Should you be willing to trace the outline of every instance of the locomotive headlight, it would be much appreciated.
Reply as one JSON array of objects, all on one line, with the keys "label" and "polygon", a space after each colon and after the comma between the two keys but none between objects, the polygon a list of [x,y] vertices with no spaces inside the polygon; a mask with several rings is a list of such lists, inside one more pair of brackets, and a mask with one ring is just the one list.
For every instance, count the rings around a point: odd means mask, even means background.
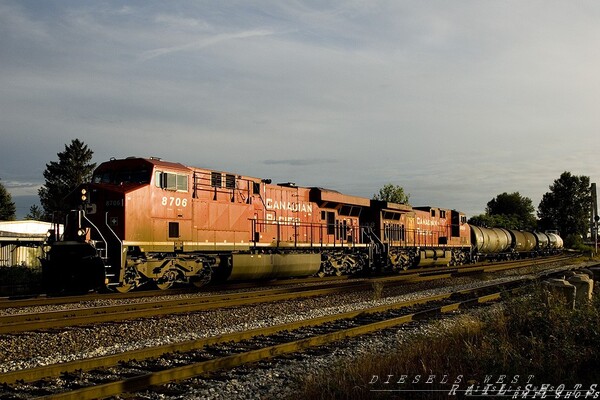
[{"label": "locomotive headlight", "polygon": [[87,191],[84,187],[82,190],[81,188],[81,200],[83,201],[87,200],[87,195],[86,197]]},{"label": "locomotive headlight", "polygon": [[82,237],[85,236],[86,232],[86,230],[84,229],[79,229],[77,232],[78,236]]}]

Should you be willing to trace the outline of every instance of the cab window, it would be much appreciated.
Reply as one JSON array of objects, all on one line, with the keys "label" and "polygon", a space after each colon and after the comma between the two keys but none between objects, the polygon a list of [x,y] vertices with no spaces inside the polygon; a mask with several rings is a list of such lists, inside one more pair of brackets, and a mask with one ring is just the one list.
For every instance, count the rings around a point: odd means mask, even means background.
[{"label": "cab window", "polygon": [[186,192],[188,191],[188,176],[184,174],[179,174],[167,172],[157,171],[155,173],[155,186],[163,189],[175,191]]}]

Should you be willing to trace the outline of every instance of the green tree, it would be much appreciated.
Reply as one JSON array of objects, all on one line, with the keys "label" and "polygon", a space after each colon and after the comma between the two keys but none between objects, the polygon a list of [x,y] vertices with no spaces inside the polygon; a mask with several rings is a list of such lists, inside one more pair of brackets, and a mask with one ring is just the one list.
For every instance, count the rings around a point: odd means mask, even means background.
[{"label": "green tree", "polygon": [[30,208],[28,213],[25,217],[25,220],[43,220],[45,216],[44,211],[39,206],[34,204]]},{"label": "green tree", "polygon": [[561,174],[560,178],[555,180],[553,184],[549,187],[550,191],[544,194],[538,208],[538,215],[540,228],[546,230],[558,230],[565,241],[566,246],[586,236],[589,226],[590,215],[592,198],[590,188],[590,178],[586,176],[576,176],[566,171]]},{"label": "green tree", "polygon": [[486,213],[493,216],[502,216],[510,224],[516,225],[511,229],[534,230],[537,226],[537,221],[534,212],[536,211],[530,198],[521,196],[520,192],[515,192],[510,194],[503,192],[487,203]]},{"label": "green tree", "polygon": [[403,188],[399,185],[387,184],[380,189],[378,194],[374,194],[373,197],[374,200],[378,200],[397,203],[402,204],[408,204],[410,194],[405,193]]},{"label": "green tree", "polygon": [[44,220],[51,220],[52,213],[56,211],[63,213],[67,212],[69,206],[63,199],[79,185],[90,180],[92,174],[96,164],[91,162],[93,151],[79,139],[74,139],[69,146],[65,145],[65,151],[57,153],[59,161],[52,161],[46,165],[46,169],[43,174],[45,181],[45,185],[40,188],[38,192],[41,204],[44,210]]},{"label": "green tree", "polygon": [[536,229],[537,223],[534,213],[535,209],[530,198],[521,196],[519,192],[509,194],[505,192],[498,195],[487,203],[486,213],[470,218],[469,223],[477,226],[498,227],[507,229],[532,230]]},{"label": "green tree", "polygon": [[4,185],[0,182],[0,219],[5,221],[10,220],[16,220],[16,208],[15,204],[12,200],[11,194],[7,191]]},{"label": "green tree", "polygon": [[497,215],[481,214],[476,216],[469,218],[468,223],[472,225],[493,228],[497,227],[501,228],[510,229],[523,229],[521,221],[517,217],[513,215],[508,216],[506,215]]}]

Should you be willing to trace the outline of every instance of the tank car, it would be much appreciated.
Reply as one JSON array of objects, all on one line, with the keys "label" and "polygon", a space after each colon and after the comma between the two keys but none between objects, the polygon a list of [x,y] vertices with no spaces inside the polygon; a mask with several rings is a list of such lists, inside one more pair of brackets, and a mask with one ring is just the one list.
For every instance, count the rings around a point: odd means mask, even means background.
[{"label": "tank car", "polygon": [[545,254],[548,252],[549,248],[549,238],[547,234],[542,232],[532,232],[535,236],[536,240],[536,251],[541,254]]},{"label": "tank car", "polygon": [[531,255],[531,253],[534,249],[536,245],[536,237],[532,232],[524,231],[513,230],[509,230],[513,241],[512,248],[513,252],[523,255]]},{"label": "tank car", "polygon": [[556,233],[547,233],[523,231],[510,229],[498,228],[489,228],[470,225],[472,246],[472,260],[475,261],[486,259],[490,260],[509,259],[547,255],[562,249],[562,239]]},{"label": "tank car", "polygon": [[564,244],[562,239],[557,233],[553,232],[549,232],[545,234],[547,234],[549,241],[548,247],[553,252],[559,251],[563,248]]},{"label": "tank car", "polygon": [[489,228],[470,225],[471,233],[471,240],[473,245],[472,254],[472,260],[475,261],[482,259],[511,259],[510,250],[512,243],[511,233],[507,230],[502,228]]}]

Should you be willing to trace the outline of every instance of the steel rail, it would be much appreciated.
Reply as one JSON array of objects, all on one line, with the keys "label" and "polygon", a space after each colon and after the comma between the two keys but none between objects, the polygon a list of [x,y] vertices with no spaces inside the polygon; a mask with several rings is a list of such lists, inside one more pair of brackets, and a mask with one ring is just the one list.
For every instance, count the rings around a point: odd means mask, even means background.
[{"label": "steel rail", "polygon": [[84,302],[90,302],[98,300],[113,300],[134,299],[161,296],[168,296],[182,294],[195,294],[202,293],[209,294],[212,292],[222,292],[228,290],[235,290],[253,288],[257,288],[257,282],[262,287],[267,287],[288,286],[297,284],[326,283],[347,280],[352,277],[346,276],[332,276],[320,278],[314,277],[295,279],[289,279],[254,282],[236,282],[228,283],[210,284],[200,289],[191,287],[187,288],[180,288],[164,290],[147,290],[135,291],[124,293],[110,292],[55,296],[45,294],[13,296],[7,297],[0,297],[0,309],[26,307],[69,304]]},{"label": "steel rail", "polygon": [[96,323],[110,322],[193,312],[270,302],[327,295],[353,291],[362,288],[371,288],[370,284],[362,283],[316,289],[312,288],[296,288],[296,290],[280,289],[266,291],[252,292],[187,299],[180,299],[169,301],[155,302],[66,310],[43,313],[20,314],[0,316],[0,334],[13,333]]},{"label": "steel rail", "polygon": [[[115,299],[119,300],[124,299],[133,299],[178,294],[198,293],[198,290],[188,288],[186,289],[154,290],[125,293],[92,293],[81,295],[49,296],[44,294],[29,296],[17,296],[4,298],[0,298],[0,309],[68,304],[99,300]],[[299,279],[287,279],[263,282],[259,282],[262,287],[269,286],[284,286],[298,284],[305,284],[342,281],[352,279],[352,277],[346,276],[332,276],[330,277],[311,277]],[[463,268],[472,268],[477,269],[488,265],[484,263],[463,266],[424,268],[410,269],[398,272],[396,276],[404,279],[418,275],[431,274],[454,271]],[[233,290],[256,287],[257,282],[245,282],[235,283],[236,282],[216,285],[210,285],[206,287],[209,291],[228,290]],[[552,257],[536,260],[543,262],[553,260],[557,257]],[[515,263],[514,261],[502,262],[502,266],[508,263]],[[522,262],[521,259],[516,262]]]},{"label": "steel rail", "polygon": [[76,295],[71,295],[55,296],[44,294],[15,296],[0,298],[0,309],[54,305],[58,305],[76,303],[89,301],[113,299],[132,299],[157,296],[158,295],[169,295],[183,293],[195,293],[190,289],[181,290],[175,289],[167,291],[152,290],[127,293],[92,293]]},{"label": "steel rail", "polygon": [[446,313],[460,309],[468,305],[478,304],[498,300],[506,291],[485,295],[436,307],[406,315],[325,334],[286,343],[271,346],[225,357],[150,373],[109,383],[96,385],[78,389],[72,391],[41,397],[46,400],[89,399],[102,398],[117,395],[122,393],[139,391],[154,385],[161,385],[174,381],[188,379],[209,372],[236,367],[245,364],[301,351],[310,348],[333,343],[345,339],[363,335],[389,328],[440,313]]},{"label": "steel rail", "polygon": [[494,288],[518,285],[530,282],[531,278],[522,278],[500,284],[484,285],[480,287],[442,293],[411,300],[326,316],[245,331],[226,334],[178,343],[143,349],[134,350],[122,353],[86,359],[0,374],[0,383],[10,384],[19,381],[30,382],[44,378],[57,377],[64,373],[114,366],[120,362],[153,358],[169,353],[192,351],[211,345],[230,342],[237,342],[259,336],[265,336],[284,331],[289,331],[301,328],[320,325],[329,322],[353,318],[360,315],[376,313],[404,308],[436,301],[446,300],[456,295],[466,295]]}]

